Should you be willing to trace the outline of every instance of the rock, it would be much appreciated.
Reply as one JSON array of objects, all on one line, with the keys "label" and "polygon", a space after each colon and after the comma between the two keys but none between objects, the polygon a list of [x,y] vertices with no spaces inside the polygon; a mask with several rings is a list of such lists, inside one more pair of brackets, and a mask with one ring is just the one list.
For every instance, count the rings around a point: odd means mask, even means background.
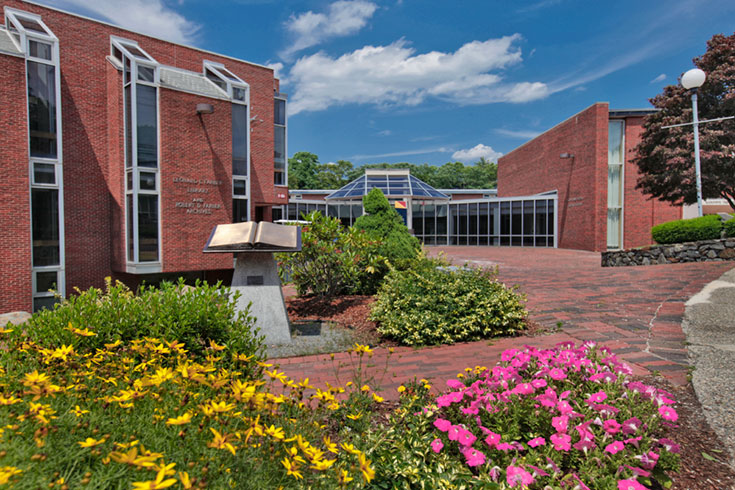
[{"label": "rock", "polygon": [[31,318],[31,314],[27,312],[21,311],[14,312],[6,313],[4,314],[0,314],[0,328],[4,327],[9,323],[15,325],[19,325],[24,323]]},{"label": "rock", "polygon": [[716,251],[714,250],[709,250],[706,255],[708,258],[713,259],[717,258],[718,256]]},{"label": "rock", "polygon": [[731,259],[735,258],[735,248],[726,248],[719,253],[719,257],[723,259]]}]

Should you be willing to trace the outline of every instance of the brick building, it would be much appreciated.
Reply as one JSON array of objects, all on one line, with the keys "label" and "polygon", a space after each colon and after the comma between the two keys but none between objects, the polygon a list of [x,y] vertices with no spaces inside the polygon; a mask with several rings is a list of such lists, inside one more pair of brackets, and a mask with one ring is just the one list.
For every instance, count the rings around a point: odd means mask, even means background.
[{"label": "brick building", "polygon": [[4,0],[0,33],[0,160],[4,170],[0,185],[3,199],[0,205],[0,312],[35,309],[52,303],[51,286],[64,293],[78,287],[102,286],[107,275],[133,285],[169,275],[188,275],[210,279],[227,278],[233,266],[232,256],[201,253],[214,224],[236,221],[273,219],[273,210],[287,203],[285,98],[271,68],[155,38],[29,2]]},{"label": "brick building", "polygon": [[648,109],[610,110],[607,103],[596,103],[500,158],[498,164],[498,197],[507,197],[556,191],[558,200],[557,239],[558,247],[598,251],[647,245],[651,243],[650,229],[653,225],[682,218],[682,207],[651,199],[635,189],[638,173],[637,167],[632,161],[634,150],[640,140],[644,116],[652,111]]}]

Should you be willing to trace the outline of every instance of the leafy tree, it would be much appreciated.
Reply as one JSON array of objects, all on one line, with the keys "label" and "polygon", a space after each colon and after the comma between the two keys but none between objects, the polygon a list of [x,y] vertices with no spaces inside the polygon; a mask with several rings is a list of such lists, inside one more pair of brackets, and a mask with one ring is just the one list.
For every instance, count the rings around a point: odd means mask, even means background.
[{"label": "leafy tree", "polygon": [[[665,87],[662,93],[650,100],[660,111],[646,117],[641,143],[637,147],[637,155],[634,160],[641,173],[637,183],[637,188],[650,195],[664,201],[689,204],[697,202],[695,169],[693,151],[693,131],[691,125],[662,129],[666,125],[688,123],[692,121],[691,93],[678,84]],[[698,115],[701,120],[735,115],[735,35],[727,36],[717,34],[708,42],[705,54],[693,60],[694,64],[707,73],[707,80],[698,90]],[[699,126],[703,198],[724,198],[735,210],[735,120],[707,123]]]},{"label": "leafy tree", "polygon": [[316,182],[316,175],[319,164],[319,159],[317,155],[309,152],[297,152],[293,157],[289,158],[288,179],[289,187],[293,189],[314,189]]},{"label": "leafy tree", "polygon": [[348,183],[352,180],[350,176],[354,170],[352,162],[345,160],[340,160],[335,163],[328,163],[319,165],[315,177],[315,188],[320,189],[336,189],[340,188]]}]

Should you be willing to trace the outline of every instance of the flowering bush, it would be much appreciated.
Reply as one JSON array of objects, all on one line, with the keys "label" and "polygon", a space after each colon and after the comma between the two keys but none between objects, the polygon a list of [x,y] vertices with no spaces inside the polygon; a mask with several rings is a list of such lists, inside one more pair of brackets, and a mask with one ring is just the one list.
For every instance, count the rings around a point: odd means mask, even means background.
[{"label": "flowering bush", "polygon": [[[43,345],[5,327],[0,334],[0,483],[23,488],[90,489],[94,488],[147,489],[181,488],[246,489],[283,488],[338,488],[362,486],[374,478],[374,471],[362,448],[358,432],[342,427],[341,419],[354,415],[348,395],[340,388],[319,389],[309,398],[303,393],[311,387],[308,379],[296,382],[270,364],[211,341],[202,359],[192,357],[182,342],[146,338],[108,343],[95,351],[84,352],[73,345]],[[379,402],[368,390],[358,390],[363,403],[371,396],[373,406]],[[95,332],[79,329],[72,334],[82,339]],[[244,375],[264,369],[263,378]],[[370,351],[362,346],[360,355]]]},{"label": "flowering bush", "polygon": [[655,481],[667,488],[671,483],[666,473],[676,469],[678,462],[678,445],[661,437],[662,427],[676,422],[677,416],[670,394],[628,378],[631,370],[606,349],[587,344],[577,348],[568,343],[550,350],[538,350],[530,347],[505,351],[500,364],[491,369],[478,368],[447,382],[449,389],[419,411],[404,415],[404,426],[414,429],[389,438],[372,454],[378,469],[378,480],[395,478],[410,479],[403,466],[391,467],[384,456],[385,447],[410,447],[423,444],[423,450],[414,447],[430,475],[444,474],[436,488],[451,488],[449,481],[485,488],[544,488],[637,490],[647,488]]}]

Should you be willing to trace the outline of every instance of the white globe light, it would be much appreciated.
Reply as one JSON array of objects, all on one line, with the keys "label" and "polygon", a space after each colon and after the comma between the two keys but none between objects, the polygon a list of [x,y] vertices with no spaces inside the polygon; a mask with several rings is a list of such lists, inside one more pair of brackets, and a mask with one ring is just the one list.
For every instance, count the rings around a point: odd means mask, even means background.
[{"label": "white globe light", "polygon": [[681,81],[681,85],[686,89],[697,88],[702,86],[706,78],[705,72],[700,69],[696,68],[688,71],[682,76]]}]

